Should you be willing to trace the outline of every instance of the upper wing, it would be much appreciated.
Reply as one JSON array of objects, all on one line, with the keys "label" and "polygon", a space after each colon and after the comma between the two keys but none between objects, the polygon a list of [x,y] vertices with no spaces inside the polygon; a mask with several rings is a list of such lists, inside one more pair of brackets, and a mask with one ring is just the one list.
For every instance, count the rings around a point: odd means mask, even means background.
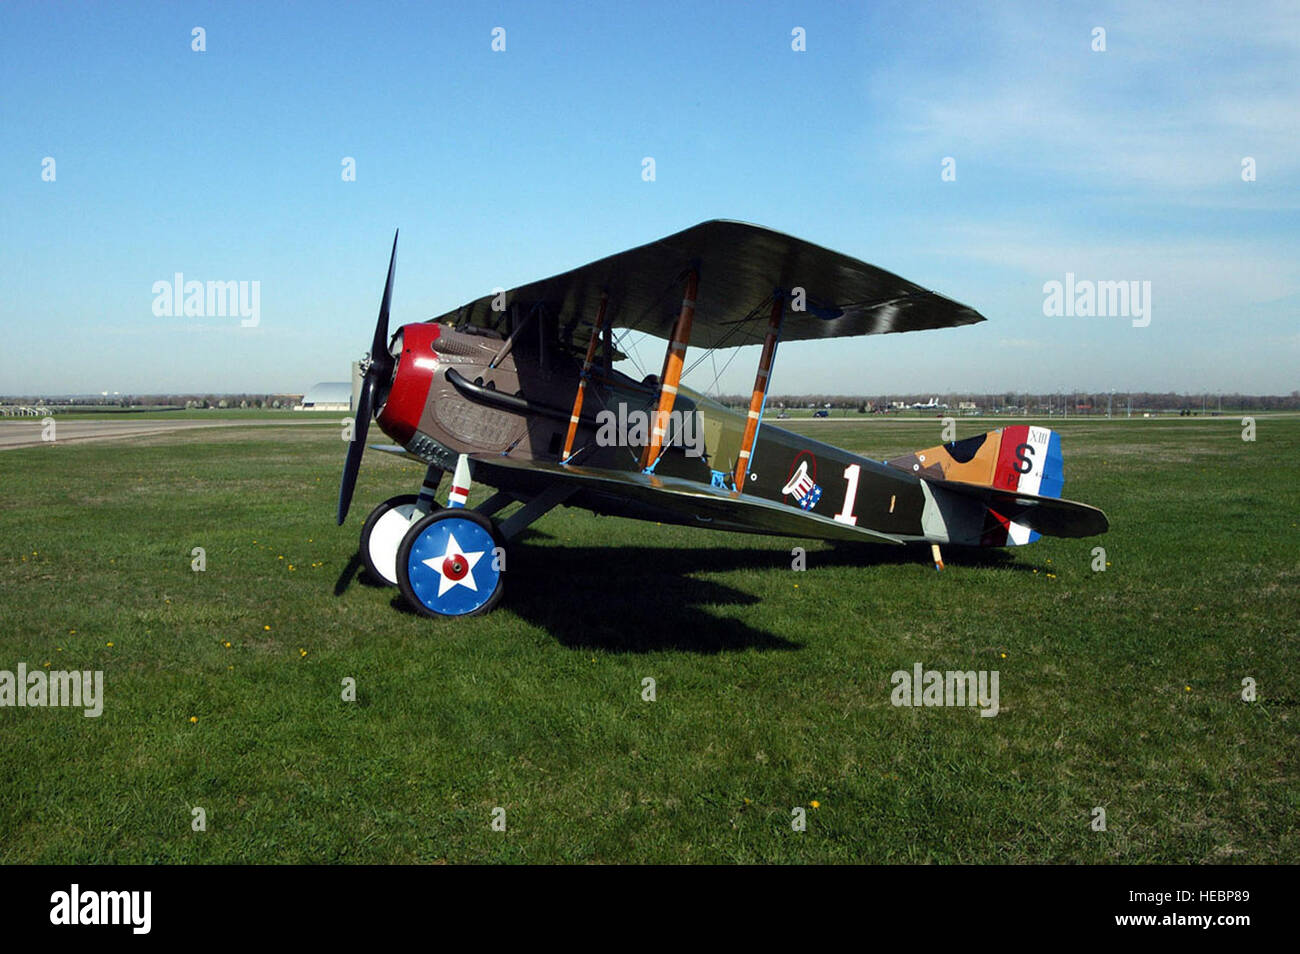
[{"label": "upper wing", "polygon": [[[668,237],[508,291],[505,301],[527,307],[539,303],[561,318],[570,341],[585,342],[602,293],[608,292],[607,320],[615,327],[627,327],[668,339],[679,312],[685,272],[694,265],[700,273],[691,345],[706,348],[728,347],[762,342],[769,318],[764,306],[776,288],[805,290],[806,311],[788,310],[782,329],[782,340],[800,340],[920,330],[976,323],[985,319],[974,310],[867,263],[787,235],[747,223],[712,219]],[[491,309],[494,296],[488,295],[432,320],[495,327],[504,320],[502,314]]]},{"label": "upper wing", "polygon": [[813,539],[900,544],[900,539],[861,527],[850,525],[787,505],[683,479],[642,474],[637,472],[605,470],[519,460],[491,455],[472,455],[475,478],[498,487],[535,491],[558,482],[570,484],[580,490],[610,498],[614,502],[626,500],[681,518],[680,522],[723,529]]}]

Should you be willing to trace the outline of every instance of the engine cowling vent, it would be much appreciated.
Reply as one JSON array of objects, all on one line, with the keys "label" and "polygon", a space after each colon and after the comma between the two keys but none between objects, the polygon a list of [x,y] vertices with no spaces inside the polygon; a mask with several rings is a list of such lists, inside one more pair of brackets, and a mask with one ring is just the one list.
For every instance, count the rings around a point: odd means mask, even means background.
[{"label": "engine cowling vent", "polygon": [[468,340],[465,336],[458,333],[444,333],[437,340],[434,346],[435,350],[441,355],[470,356],[479,356],[485,353],[492,353],[493,349],[487,346],[485,342]]},{"label": "engine cowling vent", "polygon": [[449,435],[466,444],[485,449],[503,449],[523,432],[523,423],[520,418],[472,403],[450,395],[443,395],[433,406],[434,416],[438,423]]}]

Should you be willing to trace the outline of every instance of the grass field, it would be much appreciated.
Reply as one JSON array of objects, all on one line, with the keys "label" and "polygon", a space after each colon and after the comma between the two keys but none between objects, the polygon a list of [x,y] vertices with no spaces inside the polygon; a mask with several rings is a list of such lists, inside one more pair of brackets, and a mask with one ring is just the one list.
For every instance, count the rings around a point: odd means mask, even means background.
[{"label": "grass field", "polygon": [[[159,436],[137,444],[60,444],[0,453],[0,668],[103,669],[107,701],[98,720],[69,709],[0,708],[0,860],[7,863],[198,862],[1279,862],[1299,858],[1297,756],[1300,419],[1260,418],[1256,442],[1242,442],[1239,418],[1061,423],[1069,497],[1105,508],[1113,529],[1099,540],[1049,540],[1015,551],[947,552],[948,570],[937,575],[923,553],[808,544],[808,571],[791,570],[791,541],[677,529],[559,510],[546,517],[511,549],[505,604],[489,616],[439,624],[400,610],[394,593],[355,580],[356,535],[370,505],[418,486],[419,468],[370,452],[346,528],[332,521],[343,448],[335,428],[233,428]],[[928,669],[999,670],[1001,710],[892,707],[890,675],[919,661]],[[876,458],[938,443],[938,423],[846,420],[791,425]],[[191,571],[192,547],[206,548],[206,571]],[[1258,701],[1241,700],[1243,678],[1257,680]],[[806,809],[807,831],[791,830],[793,807]],[[356,679],[357,702],[340,699],[343,679]],[[1092,571],[1096,545],[1106,547],[1107,570]],[[656,701],[642,701],[643,678],[656,679]],[[193,808],[206,810],[206,831],[192,831]],[[1105,808],[1106,831],[1092,830],[1093,808]],[[960,437],[997,424],[961,421]],[[506,831],[491,828],[495,807],[505,808]]]}]

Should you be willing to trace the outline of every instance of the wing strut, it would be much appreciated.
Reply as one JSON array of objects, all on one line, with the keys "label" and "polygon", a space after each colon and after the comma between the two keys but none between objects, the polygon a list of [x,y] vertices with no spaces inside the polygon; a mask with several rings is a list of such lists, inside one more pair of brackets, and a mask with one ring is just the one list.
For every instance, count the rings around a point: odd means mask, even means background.
[{"label": "wing strut", "polygon": [[602,293],[598,310],[575,395],[567,433],[560,459],[560,464],[567,464],[571,458],[577,430],[580,420],[586,386],[593,362],[597,345],[601,339],[608,301],[608,294]]},{"label": "wing strut", "polygon": [[755,442],[764,406],[777,344],[784,315],[785,294],[779,290],[774,293],[772,311],[760,358],[748,412],[746,425],[733,476],[733,484],[737,492],[741,492],[749,469],[750,459]]},{"label": "wing strut", "polygon": [[693,266],[688,274],[685,294],[679,316],[673,327],[672,336],[666,351],[656,414],[650,438],[643,455],[641,463],[644,472],[651,473],[661,453],[661,448],[668,429],[689,342],[696,304],[699,276],[697,268]]}]

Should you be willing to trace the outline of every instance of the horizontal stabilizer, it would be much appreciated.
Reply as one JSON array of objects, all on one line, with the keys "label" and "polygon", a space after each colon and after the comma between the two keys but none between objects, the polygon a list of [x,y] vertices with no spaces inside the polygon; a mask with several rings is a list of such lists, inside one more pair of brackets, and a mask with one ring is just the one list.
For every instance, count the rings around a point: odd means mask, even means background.
[{"label": "horizontal stabilizer", "polygon": [[1105,533],[1109,528],[1108,518],[1100,509],[1084,504],[1058,498],[1005,490],[958,481],[927,478],[926,482],[934,487],[939,487],[965,498],[978,500],[997,515],[1045,535],[1060,537],[1086,537]]}]

